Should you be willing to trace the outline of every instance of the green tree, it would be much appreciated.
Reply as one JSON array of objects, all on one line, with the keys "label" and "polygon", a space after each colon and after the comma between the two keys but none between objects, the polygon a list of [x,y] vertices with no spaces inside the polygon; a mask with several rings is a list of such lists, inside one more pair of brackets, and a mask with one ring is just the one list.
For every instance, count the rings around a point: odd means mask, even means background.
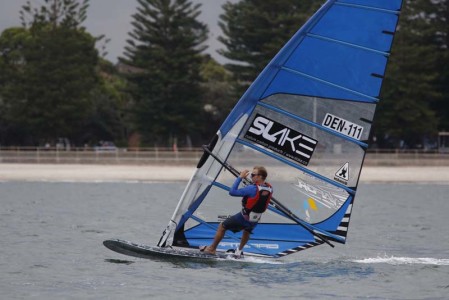
[{"label": "green tree", "polygon": [[144,143],[152,145],[165,145],[170,144],[178,138],[181,145],[185,136],[185,143],[190,144],[191,138],[195,137],[199,131],[199,120],[202,110],[200,99],[201,95],[200,80],[201,52],[207,47],[202,45],[207,38],[207,26],[196,19],[200,13],[200,4],[193,5],[191,1],[185,0],[138,0],[138,11],[133,16],[133,31],[129,33],[131,39],[127,40],[128,45],[125,49],[125,58],[120,59],[123,63],[131,67],[127,77],[130,82],[132,95],[135,102],[134,111],[136,126],[142,137]]},{"label": "green tree", "polygon": [[128,133],[131,127],[129,118],[129,114],[130,96],[126,93],[127,87],[127,81],[118,72],[117,68],[107,60],[101,59],[97,68],[99,75],[99,82],[90,94],[91,103],[91,107],[84,126],[79,134],[79,139],[84,143],[92,145],[97,144],[100,140],[113,141],[120,146],[127,146]]},{"label": "green tree", "polygon": [[435,42],[435,36],[434,15],[436,6],[429,0],[405,1],[396,35],[382,94],[382,100],[379,105],[374,131],[380,145],[384,147],[397,147],[402,146],[400,141],[404,142],[406,146],[415,147],[422,144],[424,138],[435,135],[438,124],[435,111],[431,108],[441,99],[441,93],[436,87],[436,81],[439,76],[438,69],[438,47]]},{"label": "green tree", "polygon": [[440,0],[438,1],[432,1],[436,8],[434,32],[438,49],[437,53],[438,57],[437,59],[438,63],[437,69],[439,75],[437,79],[437,88],[441,93],[442,97],[438,102],[433,105],[433,107],[436,112],[439,121],[438,128],[441,131],[449,131],[449,1],[445,0]]},{"label": "green tree", "polygon": [[[7,108],[7,117],[23,136],[18,136],[15,141],[22,144],[35,144],[60,137],[67,137],[73,141],[77,140],[77,134],[84,125],[90,110],[90,96],[98,81],[96,67],[98,60],[98,53],[94,46],[98,40],[85,31],[80,25],[85,20],[88,0],[81,2],[74,0],[45,0],[45,4],[38,9],[32,7],[29,1],[22,9],[21,14],[24,28],[7,31],[5,38],[6,42],[1,45],[2,63],[1,67],[11,73],[12,79],[3,80],[1,91],[3,105]],[[8,50],[8,42],[15,47],[13,51]],[[14,43],[17,38],[21,43]],[[30,22],[24,22],[31,18]]]},{"label": "green tree", "polygon": [[236,91],[239,96],[257,76],[280,49],[305,22],[316,9],[323,1],[311,0],[298,1],[296,0],[243,0],[236,3],[232,3],[228,2],[223,5],[224,13],[220,17],[219,25],[223,32],[224,36],[221,36],[217,39],[226,46],[224,50],[220,50],[219,53],[231,61],[226,66],[234,76],[237,83]]},{"label": "green tree", "polygon": [[202,78],[202,95],[203,111],[204,115],[203,119],[207,121],[206,126],[203,127],[203,141],[207,141],[215,134],[219,127],[231,110],[235,103],[235,99],[232,95],[232,76],[226,69],[210,56],[205,56],[202,64],[200,73]]},{"label": "green tree", "polygon": [[13,99],[21,99],[23,90],[19,88],[23,80],[24,56],[23,52],[31,38],[29,31],[24,28],[11,28],[3,31],[0,37],[0,144],[5,145],[9,141],[15,143],[18,137],[26,136],[26,129],[20,126],[20,120],[14,116],[20,116],[20,101],[15,102]]}]

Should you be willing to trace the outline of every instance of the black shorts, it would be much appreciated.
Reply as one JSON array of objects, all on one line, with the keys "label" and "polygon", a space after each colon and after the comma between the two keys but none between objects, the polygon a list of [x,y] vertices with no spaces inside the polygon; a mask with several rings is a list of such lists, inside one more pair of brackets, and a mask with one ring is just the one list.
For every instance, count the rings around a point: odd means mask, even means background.
[{"label": "black shorts", "polygon": [[257,226],[257,223],[253,223],[246,220],[245,219],[241,213],[240,212],[228,218],[224,221],[223,220],[222,225],[226,230],[230,230],[235,233],[244,230],[252,234],[252,230]]}]

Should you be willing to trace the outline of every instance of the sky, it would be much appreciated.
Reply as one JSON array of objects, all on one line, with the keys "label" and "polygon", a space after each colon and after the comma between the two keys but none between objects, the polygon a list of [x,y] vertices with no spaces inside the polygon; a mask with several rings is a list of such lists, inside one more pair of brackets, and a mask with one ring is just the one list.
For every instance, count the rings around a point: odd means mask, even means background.
[{"label": "sky", "polygon": [[[106,58],[115,64],[118,57],[123,55],[123,51],[128,37],[128,32],[132,31],[131,20],[131,16],[136,12],[137,0],[90,0],[90,4],[86,21],[82,25],[86,27],[87,31],[94,36],[98,36],[104,34],[110,41],[106,47],[107,54]],[[207,24],[209,28],[209,39],[207,43],[210,47],[205,52],[210,54],[218,61],[222,63],[226,60],[215,51],[223,47],[223,45],[217,41],[217,37],[222,34],[218,24],[219,16],[222,12],[222,6],[227,0],[191,0],[193,2],[202,4],[202,13],[199,17],[199,20]],[[35,7],[40,7],[45,0],[0,0],[0,33],[7,28],[21,25],[19,14],[22,6],[28,1]],[[228,0],[234,3],[239,0]]]}]

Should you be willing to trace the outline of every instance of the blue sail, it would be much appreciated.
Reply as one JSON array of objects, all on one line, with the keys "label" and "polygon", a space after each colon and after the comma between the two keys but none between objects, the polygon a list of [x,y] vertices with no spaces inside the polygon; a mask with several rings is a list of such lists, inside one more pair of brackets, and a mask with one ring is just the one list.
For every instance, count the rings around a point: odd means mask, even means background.
[{"label": "blue sail", "polygon": [[[185,247],[195,247],[211,243],[220,220],[220,216],[233,214],[239,210],[239,200],[227,194],[235,176],[222,165],[229,164],[240,170],[249,169],[256,165],[264,165],[268,170],[269,175],[267,179],[274,187],[274,196],[278,204],[274,203],[263,217],[244,249],[245,253],[275,257],[283,256],[329,242],[345,243],[354,200],[366,150],[369,136],[402,4],[402,0],[330,0],[325,3],[287,43],[265,68],[244,94],[222,125],[199,163],[196,171],[190,180],[160,241],[159,246],[170,245]],[[223,251],[234,248],[238,245],[242,234],[228,232],[217,249]]]}]

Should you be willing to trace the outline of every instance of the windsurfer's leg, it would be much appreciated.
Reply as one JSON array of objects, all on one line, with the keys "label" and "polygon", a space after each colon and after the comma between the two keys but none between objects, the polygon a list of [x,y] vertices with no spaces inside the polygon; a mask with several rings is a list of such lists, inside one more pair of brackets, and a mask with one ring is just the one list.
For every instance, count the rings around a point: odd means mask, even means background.
[{"label": "windsurfer's leg", "polygon": [[245,230],[243,230],[242,235],[241,242],[240,240],[239,250],[242,250],[248,241],[250,237],[250,232],[249,232]]},{"label": "windsurfer's leg", "polygon": [[220,224],[215,235],[213,243],[204,250],[204,252],[215,254],[216,250],[216,249],[218,246],[218,245],[223,238],[225,234],[226,230],[221,223]]}]

